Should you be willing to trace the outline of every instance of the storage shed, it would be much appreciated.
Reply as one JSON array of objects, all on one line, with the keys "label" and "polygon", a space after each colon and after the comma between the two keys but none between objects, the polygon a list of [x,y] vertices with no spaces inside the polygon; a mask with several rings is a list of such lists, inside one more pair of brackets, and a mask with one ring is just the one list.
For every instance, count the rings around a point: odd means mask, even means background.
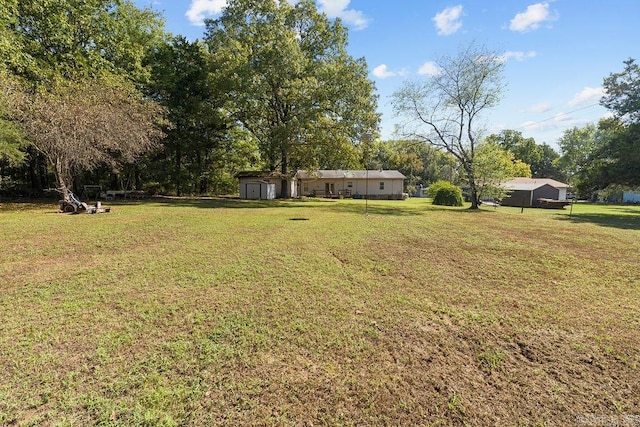
[{"label": "storage shed", "polygon": [[561,201],[566,200],[568,185],[552,179],[524,178],[514,178],[513,180],[503,183],[502,187],[510,191],[510,195],[502,200],[501,204],[505,206],[528,207],[537,207],[541,206],[540,199],[555,200]]},{"label": "storage shed", "polygon": [[266,200],[271,200],[276,198],[276,186],[275,184],[263,181],[257,182],[245,182],[240,185],[240,198],[243,199]]},{"label": "storage shed", "polygon": [[[278,172],[264,171],[244,171],[236,174],[239,184],[239,188],[240,198],[245,199],[249,198],[254,199],[269,199],[278,198],[297,197],[297,189],[295,177],[284,175]],[[288,194],[282,194],[282,183],[285,182],[286,191]],[[260,184],[269,184],[273,187],[266,187],[257,185]],[[255,197],[258,193],[262,197]],[[266,197],[271,195],[273,191],[273,197]]]}]

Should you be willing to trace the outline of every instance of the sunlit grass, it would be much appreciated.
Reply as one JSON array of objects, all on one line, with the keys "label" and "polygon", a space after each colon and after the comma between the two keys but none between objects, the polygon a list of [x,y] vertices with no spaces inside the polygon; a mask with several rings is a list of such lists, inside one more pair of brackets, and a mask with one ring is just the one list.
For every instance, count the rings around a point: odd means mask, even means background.
[{"label": "sunlit grass", "polygon": [[0,210],[0,373],[0,424],[112,425],[380,424],[567,425],[584,413],[640,413],[640,301],[638,264],[640,249],[640,207],[579,204],[561,211],[508,208],[483,208],[481,212],[435,207],[420,198],[398,202],[311,199],[300,201],[166,200],[112,204],[112,213],[95,215],[58,215],[55,204],[4,204]]}]

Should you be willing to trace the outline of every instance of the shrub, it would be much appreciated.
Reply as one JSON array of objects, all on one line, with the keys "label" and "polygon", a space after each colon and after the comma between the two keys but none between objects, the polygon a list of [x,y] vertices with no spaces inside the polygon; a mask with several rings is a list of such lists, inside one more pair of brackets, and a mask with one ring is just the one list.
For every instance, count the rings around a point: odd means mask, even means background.
[{"label": "shrub", "polygon": [[440,180],[431,185],[428,190],[428,196],[433,199],[433,204],[437,205],[452,206],[462,206],[463,204],[462,192],[460,188],[449,182]]}]

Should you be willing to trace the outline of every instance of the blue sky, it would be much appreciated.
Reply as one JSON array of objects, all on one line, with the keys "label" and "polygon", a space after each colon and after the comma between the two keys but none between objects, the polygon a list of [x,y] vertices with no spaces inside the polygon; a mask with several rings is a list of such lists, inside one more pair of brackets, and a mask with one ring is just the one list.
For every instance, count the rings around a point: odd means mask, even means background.
[{"label": "blue sky", "polygon": [[[640,60],[640,27],[637,22],[640,15],[640,0],[553,0],[547,1],[493,0],[442,1],[438,0],[317,0],[317,6],[331,18],[340,17],[349,29],[349,52],[353,57],[365,57],[379,96],[379,110],[382,115],[381,131],[383,139],[394,138],[395,119],[391,105],[391,95],[408,79],[426,79],[433,70],[432,61],[444,55],[455,55],[459,49],[474,41],[504,54],[507,61],[505,76],[507,88],[500,106],[485,116],[487,133],[496,133],[503,129],[514,129],[522,132],[525,137],[534,137],[537,143],[547,143],[555,147],[564,130],[596,122],[608,112],[597,104],[602,92],[602,80],[611,73],[621,71],[624,60],[630,57]],[[149,6],[165,15],[167,31],[183,35],[192,40],[204,37],[203,18],[219,16],[226,0],[134,0],[138,6]]]}]

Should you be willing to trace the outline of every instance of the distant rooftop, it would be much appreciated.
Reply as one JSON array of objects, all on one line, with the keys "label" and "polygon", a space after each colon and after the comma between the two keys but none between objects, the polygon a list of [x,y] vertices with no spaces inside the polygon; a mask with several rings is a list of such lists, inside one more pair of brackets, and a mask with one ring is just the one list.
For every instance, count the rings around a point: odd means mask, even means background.
[{"label": "distant rooftop", "polygon": [[382,179],[403,179],[407,178],[403,174],[396,170],[325,170],[309,171],[299,170],[296,175],[300,179]]},{"label": "distant rooftop", "polygon": [[513,190],[528,190],[526,191],[534,190],[543,186],[546,185],[559,189],[562,188],[569,188],[569,185],[552,179],[540,178],[523,178],[519,177],[503,183],[502,187]]}]

